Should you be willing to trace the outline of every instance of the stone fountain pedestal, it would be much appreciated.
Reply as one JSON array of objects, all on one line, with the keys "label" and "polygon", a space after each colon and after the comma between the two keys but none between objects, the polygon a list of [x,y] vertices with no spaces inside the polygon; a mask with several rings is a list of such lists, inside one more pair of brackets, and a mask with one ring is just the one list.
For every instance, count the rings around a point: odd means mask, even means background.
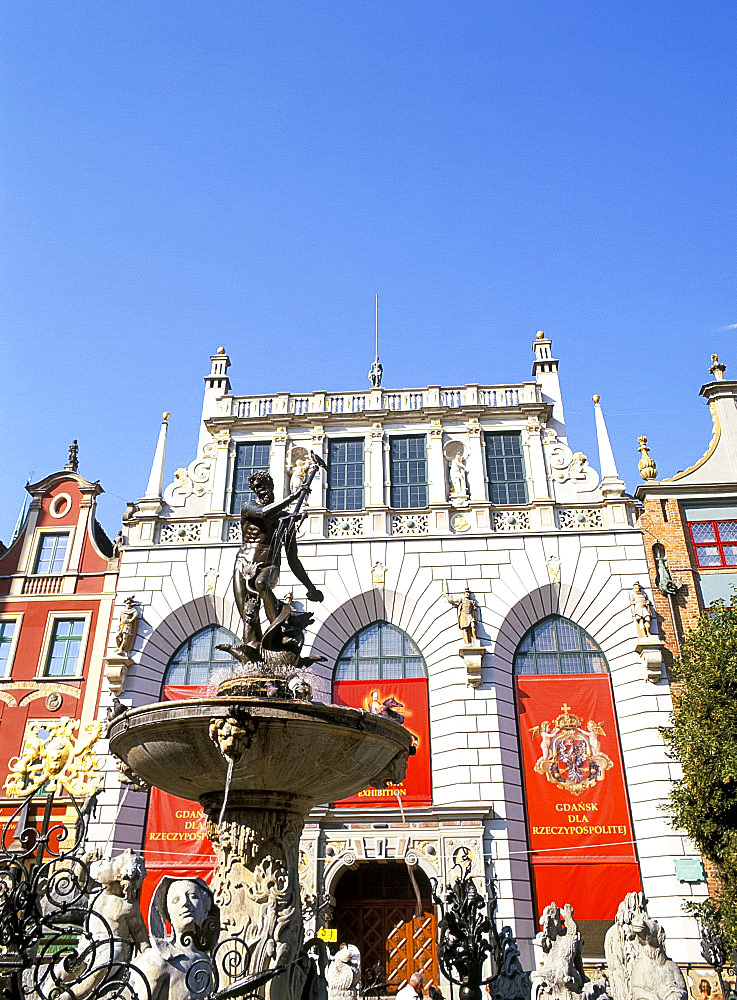
[{"label": "stone fountain pedestal", "polygon": [[[114,720],[109,729],[110,748],[139,778],[171,794],[200,802],[208,815],[207,832],[215,850],[217,868],[212,885],[220,912],[224,938],[238,938],[245,960],[236,971],[220,968],[221,977],[257,972],[296,961],[304,941],[298,872],[299,841],[307,814],[314,805],[348,797],[368,786],[379,787],[403,780],[408,758],[414,751],[412,735],[398,723],[351,708],[274,699],[231,696],[157,704],[131,710]],[[271,1000],[286,1000],[294,989],[284,974],[271,983]]]}]

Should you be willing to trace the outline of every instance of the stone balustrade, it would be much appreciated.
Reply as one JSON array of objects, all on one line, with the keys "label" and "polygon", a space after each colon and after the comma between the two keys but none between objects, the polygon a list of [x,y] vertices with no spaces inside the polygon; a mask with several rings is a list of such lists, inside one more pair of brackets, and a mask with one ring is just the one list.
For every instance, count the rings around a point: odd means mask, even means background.
[{"label": "stone balustrade", "polygon": [[501,408],[513,408],[525,404],[541,404],[543,400],[539,386],[534,381],[507,386],[481,386],[474,384],[458,387],[431,386],[424,388],[388,391],[381,388],[359,392],[337,393],[314,392],[306,395],[281,394],[250,396],[223,396],[219,401],[219,416],[250,420],[261,420],[282,415],[313,416],[360,414],[375,412],[405,412],[429,409],[458,409],[466,407]]}]

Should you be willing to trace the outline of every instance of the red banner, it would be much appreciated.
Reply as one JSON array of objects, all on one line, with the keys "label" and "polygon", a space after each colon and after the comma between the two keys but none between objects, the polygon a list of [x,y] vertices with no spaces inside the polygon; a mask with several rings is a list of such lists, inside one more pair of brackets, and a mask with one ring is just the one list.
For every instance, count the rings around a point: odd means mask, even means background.
[{"label": "red banner", "polygon": [[609,674],[516,677],[529,844],[539,911],[552,900],[572,903],[578,919],[613,919],[618,904],[626,892],[641,889]]},{"label": "red banner", "polygon": [[[150,789],[143,853],[148,873],[141,891],[141,910],[147,918],[149,902],[155,888],[163,874],[170,874],[181,878],[200,877],[209,882],[214,869],[215,861],[212,846],[205,832],[206,817],[199,803],[171,795],[154,787]],[[162,701],[179,700],[195,697],[205,697],[215,692],[209,689],[189,686],[166,686],[162,693]]]},{"label": "red banner", "polygon": [[417,751],[409,760],[404,782],[382,789],[368,788],[357,794],[333,804],[343,807],[370,806],[396,807],[398,799],[403,805],[418,806],[431,804],[429,719],[427,681],[423,678],[380,681],[341,681],[334,684],[334,703],[356,708],[363,708],[374,714],[402,721],[404,725],[413,735]]}]

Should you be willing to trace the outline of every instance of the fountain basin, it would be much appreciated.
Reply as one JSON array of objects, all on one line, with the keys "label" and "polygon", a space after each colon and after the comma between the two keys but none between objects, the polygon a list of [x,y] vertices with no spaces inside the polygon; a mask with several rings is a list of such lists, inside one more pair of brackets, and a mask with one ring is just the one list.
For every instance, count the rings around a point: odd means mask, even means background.
[{"label": "fountain basin", "polygon": [[230,793],[246,793],[252,804],[262,797],[266,806],[280,800],[282,805],[304,814],[314,805],[345,798],[372,784],[399,755],[405,757],[413,752],[412,735],[399,724],[355,708],[281,700],[241,697],[217,697],[155,704],[133,709],[116,718],[109,727],[110,749],[147,783],[179,797],[211,803],[223,797],[228,763],[209,734],[211,721],[235,715],[249,720],[250,744],[234,764]]}]

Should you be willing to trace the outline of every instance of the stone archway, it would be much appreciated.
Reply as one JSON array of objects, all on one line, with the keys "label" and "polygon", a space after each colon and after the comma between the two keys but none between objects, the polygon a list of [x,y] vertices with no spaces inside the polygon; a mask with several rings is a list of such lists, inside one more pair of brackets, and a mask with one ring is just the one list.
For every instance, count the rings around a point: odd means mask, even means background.
[{"label": "stone archway", "polygon": [[335,900],[334,919],[338,940],[355,944],[361,952],[363,973],[376,968],[379,980],[388,984],[393,992],[407,981],[413,972],[424,970],[428,984],[438,985],[436,908],[432,901],[430,881],[418,865],[413,867],[414,885],[407,864],[399,860],[382,862],[366,861],[342,869],[331,893]]}]

